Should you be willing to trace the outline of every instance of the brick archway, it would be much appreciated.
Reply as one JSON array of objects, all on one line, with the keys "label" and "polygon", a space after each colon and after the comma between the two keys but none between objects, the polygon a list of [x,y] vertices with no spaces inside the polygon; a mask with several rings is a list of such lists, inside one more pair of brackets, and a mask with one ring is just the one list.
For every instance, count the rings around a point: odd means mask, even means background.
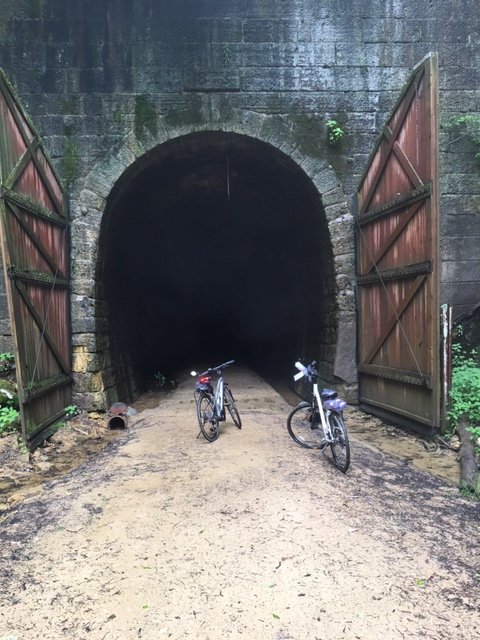
[{"label": "brick archway", "polygon": [[334,274],[336,299],[333,303],[338,315],[336,346],[331,372],[355,393],[355,312],[353,291],[354,269],[353,236],[352,219],[340,184],[333,169],[320,157],[315,157],[305,150],[285,118],[240,111],[234,113],[220,126],[208,119],[203,122],[177,124],[168,117],[159,118],[154,131],[145,130],[141,141],[132,133],[114,150],[94,166],[84,181],[82,189],[72,203],[72,246],[77,249],[72,256],[73,288],[74,375],[77,381],[77,400],[79,405],[103,408],[116,399],[116,384],[113,373],[110,343],[101,291],[98,287],[96,266],[99,259],[98,246],[104,214],[113,189],[126,173],[133,179],[140,169],[142,160],[157,149],[201,133],[232,134],[263,143],[281,156],[286,156],[310,182],[320,198],[332,248],[332,270]]}]

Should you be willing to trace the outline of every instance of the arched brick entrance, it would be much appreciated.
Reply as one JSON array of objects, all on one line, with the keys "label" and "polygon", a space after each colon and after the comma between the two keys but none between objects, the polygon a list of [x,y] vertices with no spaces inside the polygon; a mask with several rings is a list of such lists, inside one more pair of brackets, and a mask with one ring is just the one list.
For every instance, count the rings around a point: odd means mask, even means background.
[{"label": "arched brick entrance", "polygon": [[102,408],[118,398],[130,400],[153,370],[187,365],[187,358],[208,358],[201,337],[209,328],[216,328],[218,357],[233,344],[233,357],[245,358],[256,367],[269,362],[284,376],[298,354],[319,359],[325,378],[354,387],[354,265],[352,219],[334,171],[323,159],[308,154],[282,118],[239,111],[220,129],[214,122],[175,124],[165,117],[140,140],[133,134],[93,168],[73,205],[72,245],[84,249],[73,256],[73,290],[74,372],[77,382],[77,404]]}]

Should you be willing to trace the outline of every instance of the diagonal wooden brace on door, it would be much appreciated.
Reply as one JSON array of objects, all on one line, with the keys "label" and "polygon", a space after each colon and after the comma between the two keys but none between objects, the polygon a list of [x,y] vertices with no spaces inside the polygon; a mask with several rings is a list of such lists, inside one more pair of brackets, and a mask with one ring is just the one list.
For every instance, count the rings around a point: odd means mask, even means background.
[{"label": "diagonal wooden brace on door", "polygon": [[[412,83],[400,107],[401,111],[398,116],[398,119],[394,128],[392,129],[388,126],[386,126],[379,144],[381,159],[375,178],[370,186],[362,204],[359,209],[360,216],[368,210],[371,201],[383,176],[384,171],[391,153],[398,137],[399,132],[405,121],[410,109],[410,107],[417,93],[417,87],[421,80],[424,74],[423,68],[416,79],[416,82]],[[382,150],[381,145],[385,140],[386,144]]]},{"label": "diagonal wooden brace on door", "polygon": [[393,330],[395,326],[400,320],[400,318],[413,299],[415,295],[425,281],[427,277],[426,275],[420,275],[416,277],[409,290],[397,308],[393,310],[392,314],[387,323],[385,324],[383,333],[379,336],[363,361],[366,364],[371,364],[374,358]]},{"label": "diagonal wooden brace on door", "polygon": [[23,218],[19,209],[13,203],[9,203],[9,208],[15,219],[38,252],[51,269],[52,273],[56,273],[59,277],[64,278],[65,274],[58,263],[41,240],[40,236],[35,233]]},{"label": "diagonal wooden brace on door", "polygon": [[[410,210],[404,214],[403,214],[395,228],[393,229],[388,237],[384,239],[382,243],[375,254],[367,245],[369,258],[365,269],[362,269],[362,275],[367,274],[376,266],[393,245],[397,239],[421,207],[423,205],[423,201],[421,201],[412,206]],[[367,242],[364,235],[362,234],[362,241],[366,244]]]},{"label": "diagonal wooden brace on door", "polygon": [[[25,169],[31,158],[31,160],[37,171],[44,188],[50,199],[56,212],[60,215],[64,216],[65,212],[63,200],[59,200],[48,178],[37,153],[40,147],[39,142],[35,134],[31,137],[27,135],[26,122],[20,115],[20,113],[4,78],[0,76],[0,90],[10,111],[12,117],[16,125],[19,134],[26,147],[23,157],[21,158],[19,167],[14,168],[15,180],[16,182]],[[20,167],[22,172],[17,171]],[[53,172],[53,165],[51,169]]]},{"label": "diagonal wooden brace on door", "polygon": [[49,333],[45,326],[45,321],[38,313],[33,304],[26,288],[22,282],[15,278],[15,285],[23,301],[27,307],[37,326],[40,332],[57,362],[64,374],[70,375],[70,369],[57,348],[55,342]]}]

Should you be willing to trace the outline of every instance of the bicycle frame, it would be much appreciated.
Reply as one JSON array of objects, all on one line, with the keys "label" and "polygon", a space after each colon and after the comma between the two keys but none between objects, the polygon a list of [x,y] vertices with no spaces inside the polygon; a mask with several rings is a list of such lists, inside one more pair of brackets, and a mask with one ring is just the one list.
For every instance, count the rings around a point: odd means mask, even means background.
[{"label": "bicycle frame", "polygon": [[227,421],[226,410],[239,430],[242,426],[241,419],[235,403],[234,398],[228,383],[224,381],[222,370],[236,361],[232,360],[215,367],[211,368],[200,374],[192,370],[191,375],[198,377],[194,394],[200,431],[208,442],[213,442],[218,437],[219,429],[219,423]]},{"label": "bicycle frame", "polygon": [[330,447],[334,464],[341,472],[346,473],[350,465],[350,447],[349,440],[343,417],[343,412],[348,403],[339,398],[335,390],[324,388],[320,390],[318,384],[319,376],[315,361],[306,366],[298,360],[295,364],[298,373],[294,375],[295,382],[306,376],[312,387],[312,394],[309,402],[305,401],[299,403],[290,413],[287,419],[287,429],[289,434],[296,443],[305,448],[323,450]]},{"label": "bicycle frame", "polygon": [[222,420],[224,415],[224,379],[222,374],[220,374],[216,382],[214,390],[214,405],[216,416],[219,420]]},{"label": "bicycle frame", "polygon": [[[322,401],[317,381],[312,379],[311,371],[300,362],[296,362],[295,366],[300,372],[294,375],[294,380],[297,381],[305,376],[312,382],[314,402],[319,413],[323,430],[324,432],[326,444],[333,442],[333,437],[328,418],[330,414],[336,410],[336,412],[341,414],[346,404],[343,400],[335,399],[329,399]],[[336,404],[335,409],[332,405],[332,403]]]},{"label": "bicycle frame", "polygon": [[221,364],[217,367],[209,369],[199,375],[196,371],[191,371],[192,376],[211,376],[215,375],[216,379],[212,384],[213,390],[212,397],[215,415],[213,416],[220,421],[225,421],[224,400],[224,390],[225,386],[224,377],[222,371],[226,366],[229,366],[234,363],[234,360]]}]

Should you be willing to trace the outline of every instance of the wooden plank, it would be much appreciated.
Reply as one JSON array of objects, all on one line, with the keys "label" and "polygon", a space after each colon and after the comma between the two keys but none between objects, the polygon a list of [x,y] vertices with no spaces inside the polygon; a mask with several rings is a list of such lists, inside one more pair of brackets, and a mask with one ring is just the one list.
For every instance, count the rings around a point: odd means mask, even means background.
[{"label": "wooden plank", "polygon": [[359,276],[357,279],[357,284],[362,285],[377,284],[391,280],[398,280],[411,277],[422,274],[427,274],[432,272],[432,261],[425,261],[425,262],[402,266],[387,270],[381,271],[363,276]]},{"label": "wooden plank", "polygon": [[[397,141],[395,141],[392,147],[392,151],[401,166],[410,180],[412,187],[416,189],[423,186],[423,182],[410,161],[409,160],[403,150],[399,145]],[[390,133],[390,130],[387,126],[387,129]]]},{"label": "wooden plank", "polygon": [[52,257],[40,238],[25,222],[22,217],[20,212],[16,206],[12,204],[11,209],[12,214],[15,218],[25,234],[30,240],[45,261],[49,266],[52,272],[52,273],[58,273],[59,278],[64,278],[64,272],[59,263]]},{"label": "wooden plank", "polygon": [[432,383],[431,376],[429,376],[418,373],[377,365],[361,364],[358,368],[359,372],[369,375],[407,383],[411,385],[424,386],[428,388],[432,388]]},{"label": "wooden plank", "polygon": [[0,69],[0,90],[2,97],[3,126],[0,131],[4,139],[0,140],[0,157],[9,159],[7,169],[2,172],[0,188],[1,242],[9,312],[14,340],[23,437],[28,447],[34,447],[50,434],[71,398],[71,351],[69,305],[69,222],[60,182],[33,126],[4,75]]},{"label": "wooden plank", "polygon": [[366,267],[361,273],[369,273],[380,261],[390,249],[412,219],[416,214],[422,205],[422,201],[411,207],[410,211],[401,216],[399,221],[395,228],[393,229],[388,237],[384,239],[383,244],[378,248],[376,253],[370,255]]},{"label": "wooden plank", "polygon": [[357,217],[357,224],[362,227],[377,219],[390,215],[400,210],[405,209],[418,201],[422,201],[431,196],[431,183],[427,183],[421,187],[406,194],[402,194],[394,199],[382,204],[382,206],[358,216]]},{"label": "wooden plank", "polygon": [[68,225],[68,220],[59,216],[51,210],[34,201],[29,197],[13,191],[4,187],[3,190],[3,195],[6,201],[15,204],[19,206],[33,215],[46,221],[60,228],[66,229]]},{"label": "wooden plank", "polygon": [[[372,182],[368,191],[359,208],[359,215],[362,215],[368,208],[382,177],[383,173],[397,136],[408,114],[410,106],[416,94],[416,87],[413,81],[412,81],[404,100],[400,105],[400,115],[393,130],[389,129],[389,135],[388,139],[383,131],[380,137],[380,144],[378,145],[382,158],[375,178]],[[387,141],[386,148],[382,150],[381,145],[382,138]]]},{"label": "wooden plank", "polygon": [[[36,152],[39,147],[38,141],[34,138],[30,139],[26,132],[24,124],[26,119],[20,108],[18,101],[14,99],[11,93],[1,77],[0,78],[0,83],[2,86],[2,93],[20,134],[33,162],[52,203],[56,212],[63,217],[65,215],[64,210],[63,203],[58,201],[56,194],[52,188],[48,179],[40,163]],[[18,182],[19,176],[18,174],[15,182]],[[11,181],[9,176],[7,184]],[[18,117],[22,113],[22,118]]]},{"label": "wooden plank", "polygon": [[[438,119],[437,58],[431,54],[416,66],[381,135],[360,182],[357,192],[357,281],[359,289],[359,303],[358,366],[360,403],[374,412],[402,422],[435,428],[439,422],[439,390],[438,369],[439,347],[438,324],[438,155],[437,149]],[[404,279],[412,279],[411,285]]]},{"label": "wooden plank", "polygon": [[15,285],[24,303],[27,307],[41,334],[42,338],[47,344],[50,350],[56,359],[60,367],[64,373],[68,374],[70,369],[62,354],[60,352],[55,342],[46,327],[46,318],[42,318],[37,311],[30,298],[27,290],[24,284],[20,280],[16,279],[15,281]]},{"label": "wooden plank", "polygon": [[25,386],[23,401],[26,405],[39,398],[48,394],[52,391],[65,386],[71,384],[72,380],[72,374],[63,374],[42,381],[38,383],[32,383]]},{"label": "wooden plank", "polygon": [[375,356],[386,340],[396,325],[398,321],[408,306],[419,289],[424,283],[426,279],[425,275],[417,277],[402,301],[397,308],[393,309],[391,316],[385,324],[383,329],[383,333],[378,337],[368,354],[364,359],[364,363],[370,364]]},{"label": "wooden plank", "polygon": [[37,272],[29,270],[28,271],[11,265],[7,270],[8,276],[13,279],[31,283],[41,286],[58,289],[68,289],[70,282],[69,280],[55,275],[42,272]]},{"label": "wooden plank", "polygon": [[[4,187],[7,189],[13,190],[17,181],[23,173],[25,169],[30,161],[31,157],[31,150],[27,147],[23,154],[19,159],[13,170],[9,176],[7,181],[4,183]],[[40,144],[38,140],[33,140],[31,148],[35,153],[39,147],[40,149]]]}]

